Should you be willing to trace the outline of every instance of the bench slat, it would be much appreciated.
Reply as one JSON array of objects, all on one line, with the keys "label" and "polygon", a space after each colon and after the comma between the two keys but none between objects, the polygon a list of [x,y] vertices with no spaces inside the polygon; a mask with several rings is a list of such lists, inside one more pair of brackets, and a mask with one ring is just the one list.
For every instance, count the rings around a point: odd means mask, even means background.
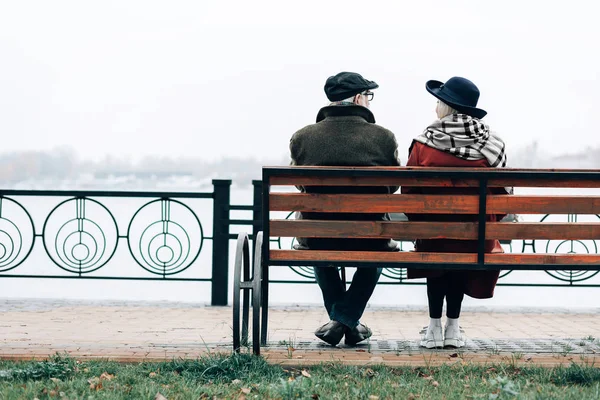
[{"label": "bench slat", "polygon": [[600,188],[600,175],[598,170],[580,169],[533,169],[495,168],[458,168],[420,167],[396,167],[307,166],[299,167],[263,167],[263,171],[269,176],[270,185],[333,186],[434,186],[479,187],[478,177],[489,173],[487,187],[505,187],[509,186],[520,187]]},{"label": "bench slat", "polygon": [[[338,213],[382,213],[389,212],[393,213],[470,214],[477,214],[479,198],[473,195],[454,195],[362,194],[321,194],[289,193],[271,193],[269,197],[269,207],[271,211],[329,212]],[[550,196],[488,195],[487,208],[488,214],[600,214],[600,196]]]},{"label": "bench slat", "polygon": [[[474,240],[478,238],[478,224],[473,222],[402,222],[346,221],[300,220],[270,220],[270,236],[275,237],[341,238],[391,238],[400,240],[427,239],[466,239]],[[503,240],[520,239],[577,240],[589,240],[600,239],[600,223],[527,223],[491,222],[486,224],[486,238]]]},{"label": "bench slat", "polygon": [[[433,178],[373,177],[350,177],[346,176],[324,177],[298,176],[274,176],[270,178],[270,184],[274,186],[391,186],[437,187],[479,187],[479,182],[476,180],[462,179]],[[600,187],[600,182],[596,180],[581,180],[563,179],[541,180],[530,180],[516,179],[512,180],[502,179],[490,179],[488,182],[488,187],[526,187],[591,188],[596,188]]]},{"label": "bench slat", "polygon": [[288,193],[271,193],[269,200],[270,211],[334,212],[363,213],[374,213],[397,212],[415,213],[420,212],[446,213],[477,214],[479,197],[460,195],[455,196],[437,195],[411,195],[357,194],[320,194]]},{"label": "bench slat", "polygon": [[[282,262],[289,261],[323,261],[328,262],[345,261],[368,262],[417,263],[477,263],[477,254],[469,253],[388,252],[344,251],[329,251],[307,250],[303,251],[293,250],[270,250],[270,260]],[[534,265],[568,265],[579,264],[600,266],[600,255],[596,254],[529,254],[498,253],[485,255],[485,262],[490,264],[513,265],[525,264]]]}]

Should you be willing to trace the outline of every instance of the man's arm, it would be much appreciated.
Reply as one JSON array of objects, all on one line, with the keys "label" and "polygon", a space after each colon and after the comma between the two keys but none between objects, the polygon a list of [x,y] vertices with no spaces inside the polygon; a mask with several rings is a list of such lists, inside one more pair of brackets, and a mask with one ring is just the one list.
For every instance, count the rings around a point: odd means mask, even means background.
[{"label": "man's arm", "polygon": [[[297,135],[297,134],[298,133],[294,134],[290,140],[290,146],[289,144],[290,152],[290,166],[294,166],[298,165],[297,161],[298,157],[299,147]],[[297,189],[304,193],[305,191],[304,187],[302,186],[296,186]]]},{"label": "man's arm", "polygon": [[[395,135],[391,132],[389,132],[391,139],[391,144],[389,147],[389,166],[401,166],[401,162],[399,157],[398,144]],[[389,193],[392,194],[396,192],[399,188],[399,186],[389,186],[388,189]]]}]

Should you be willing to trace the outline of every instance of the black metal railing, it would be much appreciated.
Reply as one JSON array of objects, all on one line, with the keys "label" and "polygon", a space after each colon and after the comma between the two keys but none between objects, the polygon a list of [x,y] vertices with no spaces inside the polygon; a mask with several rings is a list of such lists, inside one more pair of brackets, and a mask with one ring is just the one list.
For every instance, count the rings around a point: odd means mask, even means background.
[{"label": "black metal railing", "polygon": [[[251,241],[263,227],[262,204],[263,189],[261,180],[253,181],[253,202],[247,205],[231,204],[231,180],[212,180],[213,192],[139,192],[117,191],[7,190],[0,190],[0,278],[36,278],[211,282],[211,305],[228,305],[229,256],[231,240],[238,237],[231,231],[234,226],[249,227]],[[502,271],[499,286],[559,286],[600,287],[597,271],[559,271],[544,271],[552,279],[547,283],[521,281],[508,283],[506,276],[516,276],[512,271]],[[596,240],[570,241],[525,240],[504,243],[505,250],[513,252],[577,252],[598,253],[598,244]],[[405,268],[386,268],[380,284],[421,285],[425,282],[407,280]],[[315,283],[312,267],[291,266],[296,279],[272,279],[271,283]],[[271,243],[280,248],[291,248],[293,241],[286,242],[280,238],[271,238]],[[198,260],[208,240],[212,243],[212,251],[205,261]],[[229,218],[233,210],[250,214],[245,218]],[[212,220],[212,234],[208,236],[204,229],[207,219]],[[124,263],[111,262],[118,253],[129,261]],[[412,242],[401,242],[402,250],[407,251],[412,248]],[[577,221],[578,215],[566,215],[567,222]],[[542,221],[558,216],[546,215]]]},{"label": "black metal railing", "polygon": [[[213,180],[213,192],[153,192],[30,190],[0,190],[0,278],[33,278],[171,281],[211,282],[211,305],[226,305],[228,294],[230,203],[231,180]],[[197,201],[212,201],[212,236],[206,236],[196,205],[189,205]],[[137,268],[131,268],[131,264],[110,268],[109,263],[124,246]],[[212,269],[198,264],[198,258],[206,241],[212,241]],[[44,256],[54,264],[55,269],[32,262],[31,258]],[[50,201],[54,206],[48,212],[40,213]],[[141,199],[143,204],[131,207],[131,201],[139,203]],[[125,208],[132,208],[131,212],[124,213]],[[111,201],[116,204],[107,205]]]}]

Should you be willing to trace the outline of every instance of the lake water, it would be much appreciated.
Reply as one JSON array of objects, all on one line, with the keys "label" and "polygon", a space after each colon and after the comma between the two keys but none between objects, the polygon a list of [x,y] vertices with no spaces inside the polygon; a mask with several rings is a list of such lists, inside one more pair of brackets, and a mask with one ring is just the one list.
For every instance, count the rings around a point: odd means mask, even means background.
[{"label": "lake water", "polygon": [[[181,221],[181,228],[188,232],[190,241],[174,239],[168,246],[183,254],[196,254],[199,235],[210,236],[212,232],[212,200],[184,200],[198,217],[202,226],[202,232],[189,210],[176,204],[168,210],[164,210],[160,201],[153,203],[138,213],[130,227],[131,216],[150,199],[123,199],[107,198],[97,199],[107,208],[93,202],[86,202],[84,212],[76,202],[69,202],[58,208],[43,224],[54,207],[67,198],[15,197],[30,213],[38,235],[46,228],[46,242],[37,236],[31,255],[21,266],[7,273],[48,275],[65,273],[50,261],[44,249],[44,243],[57,260],[63,260],[68,268],[73,257],[95,257],[97,266],[114,251],[112,260],[93,274],[100,276],[152,276],[133,261],[130,251],[136,255],[149,270],[156,268],[156,261],[142,254],[147,247],[164,260],[174,260],[179,256],[152,240],[161,229],[161,216],[168,211],[172,220]],[[36,298],[106,300],[169,301],[208,303],[210,299],[210,282],[157,282],[15,278],[0,278],[0,296],[6,298]],[[499,286],[493,299],[485,300],[465,299],[465,307],[546,307],[585,308],[598,307],[600,288],[563,287],[559,288],[533,287],[505,287]],[[420,285],[378,285],[371,301],[371,305],[378,306],[402,305],[424,307],[426,303],[425,287]],[[77,213],[85,212],[85,217],[97,222],[104,234],[104,239],[88,239],[90,249],[94,247],[93,240],[105,242],[94,244],[99,248],[105,248],[104,253],[84,254],[87,250],[80,247],[59,256],[63,249],[59,244],[76,240],[68,234],[76,227],[77,221],[62,226]],[[321,304],[321,295],[316,284],[273,284],[270,291],[272,304]],[[211,240],[204,240],[198,259],[179,277],[210,278],[212,244]],[[541,272],[512,272],[500,280],[504,283],[558,283],[549,273]],[[5,199],[2,203],[1,217],[13,215],[23,237],[23,246],[27,247],[27,241],[33,233],[18,206]],[[251,204],[253,189],[232,187],[232,204]],[[272,268],[271,279],[303,279],[287,268]],[[600,195],[600,190],[576,190],[552,190],[553,194]],[[575,243],[575,251],[599,251],[593,241]],[[516,194],[551,193],[544,189],[518,189]],[[117,233],[122,236],[130,229],[130,237],[136,238],[129,250],[126,239],[116,239]],[[557,248],[563,252],[569,244],[551,242],[548,246],[551,253]],[[231,218],[250,218],[251,212],[233,211]],[[2,233],[13,228],[0,220],[0,243],[4,243]],[[233,263],[235,241],[230,241],[230,267]],[[598,221],[597,216],[579,216],[579,221]],[[7,256],[0,245],[0,271]],[[182,258],[182,262],[171,262],[175,271],[188,261]],[[600,276],[596,275],[585,283],[600,284]],[[537,242],[537,251],[545,252],[546,242]],[[524,216],[525,221],[539,221],[540,216]],[[567,221],[567,216],[551,216],[554,221]],[[107,217],[106,209],[113,214],[117,226]],[[283,240],[281,246],[288,249],[291,245],[290,240]],[[240,226],[232,229],[235,233],[249,228]],[[520,248],[523,242],[513,242],[513,248]],[[171,225],[174,234],[177,227]],[[202,190],[211,191],[210,186]],[[391,281],[384,277],[381,281]],[[531,246],[524,250],[530,252]]]}]

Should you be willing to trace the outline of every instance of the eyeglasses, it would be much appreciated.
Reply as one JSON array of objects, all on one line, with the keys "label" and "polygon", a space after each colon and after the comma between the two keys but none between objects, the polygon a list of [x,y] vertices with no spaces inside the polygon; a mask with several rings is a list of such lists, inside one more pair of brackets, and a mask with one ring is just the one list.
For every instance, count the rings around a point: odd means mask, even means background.
[{"label": "eyeglasses", "polygon": [[372,101],[374,97],[374,93],[369,91],[364,91],[366,92],[361,93],[362,95],[367,97],[368,101]]}]

